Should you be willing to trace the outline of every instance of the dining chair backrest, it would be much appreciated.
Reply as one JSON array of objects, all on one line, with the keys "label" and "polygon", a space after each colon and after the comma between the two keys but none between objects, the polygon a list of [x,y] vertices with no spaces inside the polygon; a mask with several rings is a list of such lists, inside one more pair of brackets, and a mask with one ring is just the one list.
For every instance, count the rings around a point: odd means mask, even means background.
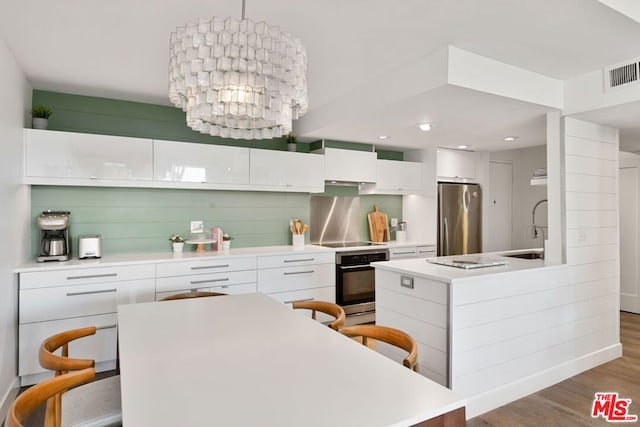
[{"label": "dining chair backrest", "polygon": [[[96,362],[92,359],[81,359],[69,357],[68,347],[69,343],[77,339],[93,335],[97,332],[97,328],[92,326],[62,332],[52,336],[44,340],[40,347],[39,354],[39,361],[41,366],[46,369],[54,371],[59,375],[72,371],[94,367]],[[62,350],[60,355],[53,353],[60,349]]]},{"label": "dining chair backrest", "polygon": [[192,291],[189,292],[171,295],[164,298],[160,301],[167,301],[184,299],[207,297],[223,296],[228,294],[214,292],[202,291]]},{"label": "dining chair backrest", "polygon": [[[6,427],[23,427],[23,423],[28,416],[46,401],[51,399],[65,391],[73,387],[83,384],[92,380],[95,376],[95,370],[92,368],[88,368],[53,377],[31,387],[19,395],[15,400],[11,406],[5,422]],[[45,426],[55,425],[51,418],[52,414],[47,414],[45,418]]]},{"label": "dining chair backrest", "polygon": [[417,360],[418,354],[417,344],[411,336],[403,331],[389,327],[377,325],[354,325],[350,326],[345,326],[339,329],[340,332],[349,337],[362,337],[362,344],[368,347],[368,339],[372,339],[386,343],[401,348],[409,353],[403,360],[403,365],[417,372],[418,372],[418,364]]},{"label": "dining chair backrest", "polygon": [[345,320],[345,313],[342,307],[334,303],[323,301],[295,301],[292,305],[293,309],[307,309],[312,311],[312,318],[316,321],[316,312],[321,312],[330,315],[336,319],[328,324],[332,329],[337,330],[342,326]]}]

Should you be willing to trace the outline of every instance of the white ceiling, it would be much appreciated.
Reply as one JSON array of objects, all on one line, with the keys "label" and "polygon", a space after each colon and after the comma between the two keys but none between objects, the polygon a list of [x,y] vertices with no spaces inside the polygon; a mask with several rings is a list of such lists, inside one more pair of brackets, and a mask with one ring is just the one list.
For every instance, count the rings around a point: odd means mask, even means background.
[{"label": "white ceiling", "polygon": [[[594,0],[389,0],[248,0],[247,13],[249,18],[279,25],[303,40],[308,49],[310,110],[328,105],[346,92],[364,82],[411,63],[445,46],[450,45],[519,67],[562,80],[640,55],[640,24]],[[59,0],[55,2],[1,0],[0,37],[10,47],[34,88],[170,105],[167,95],[168,41],[170,32],[187,21],[214,16],[240,16],[241,0],[183,0],[179,2],[151,0]],[[484,96],[469,90],[441,89],[399,105],[381,106],[379,114],[364,122],[335,124],[325,136],[334,139],[364,141],[379,133],[392,134],[393,138],[379,145],[414,146],[422,144],[450,145],[464,141],[479,149],[497,149],[496,141],[504,134],[520,134],[520,146],[544,143],[544,108],[494,96]],[[416,116],[432,116],[437,124],[432,134],[414,137]],[[398,141],[413,141],[405,145]]]}]

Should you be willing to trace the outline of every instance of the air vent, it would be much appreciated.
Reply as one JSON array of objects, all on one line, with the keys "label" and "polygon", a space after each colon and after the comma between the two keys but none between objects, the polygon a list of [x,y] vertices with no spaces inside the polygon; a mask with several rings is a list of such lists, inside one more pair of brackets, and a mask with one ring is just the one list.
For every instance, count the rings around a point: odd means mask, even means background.
[{"label": "air vent", "polygon": [[622,64],[618,64],[604,69],[604,86],[605,92],[607,92],[625,87],[632,84],[637,84],[639,77],[639,72],[640,64],[639,60],[634,60]]}]

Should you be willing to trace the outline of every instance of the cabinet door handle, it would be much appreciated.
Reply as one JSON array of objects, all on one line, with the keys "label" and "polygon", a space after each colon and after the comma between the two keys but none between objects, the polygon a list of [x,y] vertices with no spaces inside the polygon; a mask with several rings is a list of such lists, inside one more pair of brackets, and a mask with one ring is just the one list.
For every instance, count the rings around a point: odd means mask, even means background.
[{"label": "cabinet door handle", "polygon": [[96,278],[115,277],[117,276],[117,273],[106,273],[104,274],[87,275],[73,276],[68,276],[66,280],[84,279]]},{"label": "cabinet door handle", "polygon": [[297,302],[301,302],[312,301],[316,299],[314,298],[305,298],[307,299],[302,299],[294,300],[284,301],[284,304],[291,304]]},{"label": "cabinet door handle", "polygon": [[95,180],[99,179],[98,178],[98,176],[90,176],[90,179]]},{"label": "cabinet door handle", "polygon": [[191,270],[211,269],[220,268],[228,268],[229,266],[229,264],[222,264],[224,265],[219,265],[201,266],[195,266],[191,267]]},{"label": "cabinet door handle", "polygon": [[285,260],[282,262],[286,263],[301,262],[305,262],[314,261],[314,258],[305,258],[307,259],[303,259]]},{"label": "cabinet door handle", "polygon": [[285,272],[282,274],[287,275],[291,275],[306,274],[310,274],[315,272],[315,270],[307,270],[309,271],[291,272]]},{"label": "cabinet door handle", "polygon": [[104,293],[108,293],[117,292],[117,288],[113,288],[111,289],[107,289],[91,291],[74,292],[70,292],[66,293],[66,296],[76,296],[87,295]]},{"label": "cabinet door handle", "polygon": [[190,284],[202,284],[209,283],[222,282],[229,281],[229,280],[228,276],[227,278],[214,279],[206,280],[198,280],[190,281]]},{"label": "cabinet door handle", "polygon": [[113,329],[117,327],[117,325],[115,324],[110,324],[112,325],[108,325],[100,326],[96,327],[96,330],[98,330]]},{"label": "cabinet door handle", "polygon": [[415,254],[415,251],[410,251],[408,252],[392,252],[393,255],[402,255],[411,254]]}]

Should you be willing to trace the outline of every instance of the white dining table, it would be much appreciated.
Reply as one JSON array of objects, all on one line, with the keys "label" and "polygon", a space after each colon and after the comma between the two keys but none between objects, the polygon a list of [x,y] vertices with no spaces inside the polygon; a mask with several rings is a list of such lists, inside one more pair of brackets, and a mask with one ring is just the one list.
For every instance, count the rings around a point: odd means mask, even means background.
[{"label": "white dining table", "polygon": [[124,427],[201,426],[270,426],[274,427],[329,426],[413,426],[428,420],[434,425],[448,417],[458,422],[449,425],[464,425],[464,400],[446,388],[410,370],[394,361],[262,294],[247,294],[124,305],[118,307],[118,324],[123,422]]}]

